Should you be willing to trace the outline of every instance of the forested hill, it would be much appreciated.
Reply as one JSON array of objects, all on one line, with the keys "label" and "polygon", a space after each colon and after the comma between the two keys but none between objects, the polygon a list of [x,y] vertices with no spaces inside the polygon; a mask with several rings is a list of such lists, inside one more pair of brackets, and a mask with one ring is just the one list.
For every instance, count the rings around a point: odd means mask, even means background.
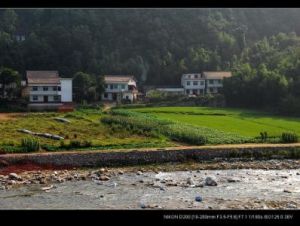
[{"label": "forested hill", "polygon": [[[264,59],[275,51],[279,54],[285,47],[298,44],[300,39],[295,35],[300,34],[300,9],[294,9],[88,9],[19,9],[15,10],[1,9],[0,14],[0,66],[13,68],[23,74],[27,70],[59,70],[63,76],[72,77],[76,72],[81,71],[96,75],[105,74],[134,74],[140,81],[149,84],[172,85],[179,84],[181,74],[185,72],[198,72],[204,70],[230,70],[238,64],[249,62],[255,68],[259,62],[250,62],[256,59],[265,64]],[[268,38],[280,32],[287,33],[295,32],[295,34],[276,36],[276,40],[287,40],[284,47],[274,50]],[[25,40],[17,39],[25,35]],[[259,44],[263,39],[265,43]]]}]

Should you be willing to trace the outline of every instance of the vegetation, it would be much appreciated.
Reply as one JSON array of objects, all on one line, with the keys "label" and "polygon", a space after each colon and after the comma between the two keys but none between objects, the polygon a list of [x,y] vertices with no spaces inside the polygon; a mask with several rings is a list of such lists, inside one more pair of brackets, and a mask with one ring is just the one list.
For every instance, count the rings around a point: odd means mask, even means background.
[{"label": "vegetation", "polygon": [[[0,119],[0,130],[2,131],[0,134],[0,152],[23,152],[22,143],[22,139],[35,139],[32,135],[23,134],[17,131],[17,129],[27,129],[34,132],[50,133],[59,135],[66,138],[62,141],[39,137],[40,150],[54,151],[63,150],[99,149],[128,148],[157,147],[174,146],[175,144],[161,137],[146,136],[143,134],[133,134],[125,129],[121,128],[119,129],[109,128],[106,124],[102,124],[99,119],[104,116],[100,108],[91,108],[89,109],[81,108],[73,112],[65,113],[26,113],[10,115],[10,119],[4,120]],[[54,120],[55,117],[62,117],[70,120],[70,123],[64,123]]]},{"label": "vegetation", "polygon": [[136,112],[125,110],[112,110],[112,116],[106,116],[101,119],[102,122],[110,125],[114,124],[118,124],[125,128],[127,128],[133,132],[137,129],[141,130],[148,133],[153,132],[163,135],[174,141],[182,142],[195,145],[212,144],[237,143],[243,143],[250,139],[236,134],[223,132],[212,128],[195,126],[179,122],[175,122],[171,120],[167,120],[166,118],[162,119],[151,115],[138,113]]},{"label": "vegetation", "polygon": [[294,133],[284,132],[286,133],[282,133],[282,141],[285,143],[294,143],[298,142],[298,135]]},{"label": "vegetation", "polygon": [[39,140],[38,140],[34,138],[23,138],[21,141],[21,146],[24,152],[32,152],[39,151],[40,149],[40,144]]},{"label": "vegetation", "polygon": [[245,109],[229,108],[194,107],[148,107],[144,108],[129,109],[132,111],[149,114],[156,117],[161,120],[167,119],[175,122],[187,124],[193,126],[210,128],[230,133],[239,134],[246,137],[260,137],[260,132],[267,132],[268,136],[268,139],[276,137],[280,139],[282,133],[287,131],[294,132],[300,136],[300,118],[281,116],[261,111],[249,110]]}]

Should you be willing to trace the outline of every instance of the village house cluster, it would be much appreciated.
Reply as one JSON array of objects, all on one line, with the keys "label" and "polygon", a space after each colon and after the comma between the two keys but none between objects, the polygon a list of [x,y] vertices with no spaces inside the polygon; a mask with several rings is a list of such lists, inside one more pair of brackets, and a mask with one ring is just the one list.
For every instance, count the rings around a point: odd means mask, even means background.
[{"label": "village house cluster", "polygon": [[[26,97],[28,100],[28,107],[31,109],[73,109],[73,89],[72,78],[63,78],[60,76],[58,71],[26,71],[26,79],[22,83],[22,97]],[[231,72],[210,72],[206,71],[201,73],[197,73],[183,74],[181,78],[181,87],[152,87],[152,89],[168,93],[179,95],[198,96],[206,94],[215,94],[221,92],[223,85],[223,79],[232,76]],[[135,102],[140,94],[142,93],[138,92],[137,81],[133,75],[104,75],[105,89],[101,97],[102,101],[110,101],[119,102],[124,101],[130,103]],[[11,84],[7,87],[12,88],[16,84]]]}]

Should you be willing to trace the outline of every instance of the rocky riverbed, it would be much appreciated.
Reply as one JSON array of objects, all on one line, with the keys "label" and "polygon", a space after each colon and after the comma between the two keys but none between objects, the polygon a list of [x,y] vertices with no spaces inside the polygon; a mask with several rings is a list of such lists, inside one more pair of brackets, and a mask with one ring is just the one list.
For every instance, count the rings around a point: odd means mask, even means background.
[{"label": "rocky riverbed", "polygon": [[20,172],[14,172],[0,171],[0,209],[298,209],[300,205],[300,160],[270,160],[268,161],[221,161],[206,163],[168,164],[155,166],[115,168],[57,170],[40,170]]}]

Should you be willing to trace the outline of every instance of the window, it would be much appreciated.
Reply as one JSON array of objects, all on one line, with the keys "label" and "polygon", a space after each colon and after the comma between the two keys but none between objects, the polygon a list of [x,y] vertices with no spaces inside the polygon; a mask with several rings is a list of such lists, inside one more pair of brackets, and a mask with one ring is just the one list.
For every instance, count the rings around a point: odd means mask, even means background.
[{"label": "window", "polygon": [[57,95],[53,97],[53,100],[56,101],[60,101],[60,97],[61,96]]},{"label": "window", "polygon": [[200,85],[203,86],[204,85],[204,81],[200,81]]},{"label": "window", "polygon": [[38,96],[32,96],[33,101],[37,101],[38,100]]},{"label": "window", "polygon": [[110,89],[113,89],[113,84],[110,84]]},{"label": "window", "polygon": [[196,86],[198,85],[198,81],[193,81],[193,85]]},{"label": "window", "polygon": [[108,94],[106,93],[104,93],[104,98],[108,98]]},{"label": "window", "polygon": [[196,74],[195,73],[194,78],[198,78],[198,75]]},{"label": "window", "polygon": [[44,86],[43,89],[43,91],[48,91],[48,87],[46,86]]},{"label": "window", "polygon": [[57,86],[53,86],[52,89],[53,87],[53,91],[57,91]]},{"label": "window", "polygon": [[118,84],[114,84],[113,87],[113,89],[118,89]]},{"label": "window", "polygon": [[213,90],[215,89],[211,88],[209,89],[210,93],[213,93],[215,91]]},{"label": "window", "polygon": [[209,80],[209,84],[214,84],[214,80]]},{"label": "window", "polygon": [[127,96],[126,94],[126,100],[130,99],[129,98],[128,94]]},{"label": "window", "polygon": [[190,81],[188,81],[186,82],[187,86],[190,86]]},{"label": "window", "polygon": [[58,91],[61,91],[61,87],[59,86],[57,87]]},{"label": "window", "polygon": [[105,84],[105,88],[108,89],[108,84]]},{"label": "window", "polygon": [[37,91],[38,89],[38,87],[37,86],[33,86],[32,89],[32,91]]},{"label": "window", "polygon": [[121,89],[125,89],[125,84],[121,84]]},{"label": "window", "polygon": [[220,80],[217,80],[218,85],[219,84],[222,84],[222,80],[218,79]]}]

